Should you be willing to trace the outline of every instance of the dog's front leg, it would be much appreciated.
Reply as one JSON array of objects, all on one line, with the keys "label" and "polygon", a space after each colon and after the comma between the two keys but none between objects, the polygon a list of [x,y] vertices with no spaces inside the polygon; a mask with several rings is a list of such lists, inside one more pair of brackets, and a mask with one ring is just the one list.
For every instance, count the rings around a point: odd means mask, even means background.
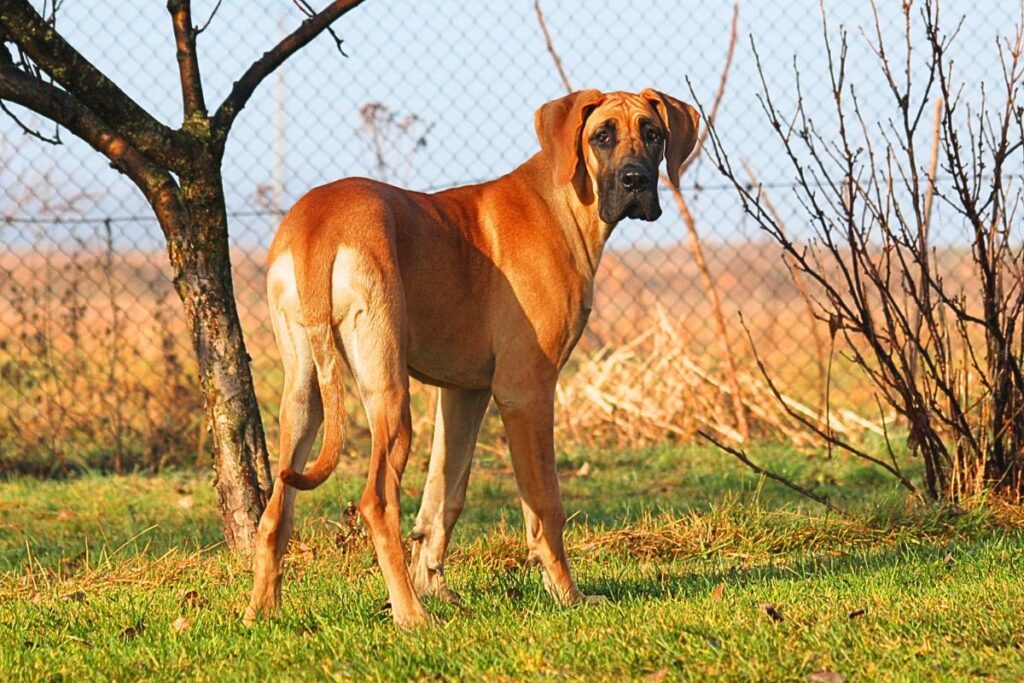
[{"label": "dog's front leg", "polygon": [[564,551],[563,533],[566,517],[561,499],[554,456],[553,429],[554,381],[547,385],[494,393],[507,433],[513,466],[522,501],[530,560],[540,565],[546,589],[559,604],[574,604],[585,599],[572,578]]},{"label": "dog's front leg", "polygon": [[481,422],[490,398],[490,390],[439,389],[436,417],[428,472],[420,508],[413,531],[413,541],[409,571],[418,594],[436,596],[458,603],[461,597],[448,587],[443,570],[443,562],[453,529],[463,508],[473,453]]}]

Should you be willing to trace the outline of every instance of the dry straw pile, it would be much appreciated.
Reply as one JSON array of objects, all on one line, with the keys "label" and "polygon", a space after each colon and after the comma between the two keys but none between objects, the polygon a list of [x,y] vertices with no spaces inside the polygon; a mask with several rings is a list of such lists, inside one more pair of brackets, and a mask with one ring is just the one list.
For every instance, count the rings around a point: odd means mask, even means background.
[{"label": "dry straw pile", "polygon": [[[689,352],[684,333],[659,309],[656,324],[627,344],[607,347],[585,357],[576,370],[562,377],[557,394],[558,423],[563,443],[615,448],[648,446],[661,443],[692,441],[700,430],[737,445],[745,441],[737,426],[730,386],[715,370],[701,365]],[[751,438],[788,442],[800,446],[822,443],[812,425],[848,438],[871,431],[882,435],[882,428],[848,410],[833,410],[826,418],[825,411],[780,393],[777,397],[765,379],[748,371],[736,374],[742,393],[741,400],[750,428]]]}]

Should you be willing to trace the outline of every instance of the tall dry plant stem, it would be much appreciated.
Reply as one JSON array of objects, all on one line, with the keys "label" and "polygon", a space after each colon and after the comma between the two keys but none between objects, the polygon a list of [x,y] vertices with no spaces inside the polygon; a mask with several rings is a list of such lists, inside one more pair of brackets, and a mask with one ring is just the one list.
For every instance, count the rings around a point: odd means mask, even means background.
[{"label": "tall dry plant stem", "polygon": [[572,92],[572,87],[563,66],[562,61],[553,44],[551,36],[548,29],[545,17],[540,4],[540,0],[534,0],[534,7],[538,22],[545,40],[546,48],[553,61],[567,94]]},{"label": "tall dry plant stem", "polygon": [[[709,303],[724,365],[726,380],[729,384],[732,404],[738,430],[745,441],[750,439],[750,428],[741,385],[738,379],[736,357],[729,339],[728,330],[717,287],[707,264],[696,221],[680,189],[672,183],[665,174],[660,174],[660,181],[671,193],[687,231],[692,255],[699,271],[703,289]],[[702,151],[711,127],[716,119],[725,91],[734,54],[738,31],[739,4],[734,5],[727,51],[717,90],[710,112],[703,123],[703,131],[694,151],[682,167],[681,176],[695,163]]]},{"label": "tall dry plant stem", "polygon": [[[931,250],[929,240],[929,235],[940,147],[940,138],[943,108],[943,97],[936,97],[932,135],[931,159],[929,163],[925,195],[923,203],[921,229],[919,235],[919,251],[923,262],[918,282],[918,289],[921,294],[922,305],[915,308],[912,329],[915,336],[920,335],[923,321],[923,311],[930,307],[929,280],[928,273],[931,268]],[[912,379],[916,374],[918,362],[916,348],[910,348],[910,371]]]}]

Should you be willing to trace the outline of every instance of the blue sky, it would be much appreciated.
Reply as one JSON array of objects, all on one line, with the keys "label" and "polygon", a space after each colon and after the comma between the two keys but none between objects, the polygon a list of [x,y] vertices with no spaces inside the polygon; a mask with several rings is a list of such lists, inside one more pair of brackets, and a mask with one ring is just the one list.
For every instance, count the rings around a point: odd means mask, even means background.
[{"label": "blue sky", "polygon": [[[393,153],[400,183],[423,190],[493,177],[511,169],[537,150],[531,118],[537,106],[564,93],[536,23],[532,0],[497,3],[369,0],[335,24],[350,57],[340,57],[330,39],[323,36],[288,63],[282,76],[265,82],[235,126],[224,169],[230,210],[242,213],[258,208],[257,189],[283,176],[286,204],[314,185],[342,176],[372,173],[373,165],[367,142],[360,132],[359,106],[379,101],[400,116],[415,114],[430,125],[426,146],[404,162],[402,153]],[[689,101],[687,77],[702,100],[713,98],[725,53],[732,5],[728,3],[635,1],[594,3],[547,1],[543,4],[554,39],[574,87],[614,89],[654,87]],[[759,88],[750,47],[751,35],[760,51],[773,92],[785,109],[793,104],[793,59],[799,65],[810,110],[824,117],[829,102],[818,2],[747,0],[740,3],[740,39],[718,127],[733,156],[750,161],[763,180],[783,183],[792,179],[756,101]],[[169,19],[162,1],[103,2],[67,0],[57,25],[70,41],[142,104],[168,123],[180,123],[180,100]],[[89,148],[65,134],[66,146],[54,149],[26,139],[4,117],[0,122],[0,215],[38,215],[44,206],[70,217],[147,214],[138,192]],[[302,18],[291,0],[224,1],[209,29],[199,39],[208,104],[218,103],[247,65]],[[1013,1],[959,2],[943,5],[950,27],[961,13],[968,12],[958,44],[958,72],[972,94],[983,80],[994,86],[999,75],[994,39],[1017,21],[1021,9]],[[826,2],[833,31],[845,24],[850,31],[849,79],[856,83],[867,114],[882,117],[891,104],[860,27],[874,31],[868,2]],[[757,233],[737,212],[735,197],[706,162],[684,177],[684,186],[701,185],[705,190],[690,195],[708,238],[732,239]],[[655,226],[639,223],[624,225],[615,238],[618,244],[673,241],[683,235],[673,210]],[[267,244],[274,220],[242,217],[235,220],[234,233],[241,244]],[[898,0],[879,1],[884,39],[895,48],[903,32]],[[33,237],[0,226],[0,244],[19,245]],[[797,206],[784,188],[774,199],[793,217]],[[195,0],[196,21],[206,18],[214,0]],[[143,227],[123,226],[123,241],[140,241]],[[54,189],[42,200],[45,185]]]}]

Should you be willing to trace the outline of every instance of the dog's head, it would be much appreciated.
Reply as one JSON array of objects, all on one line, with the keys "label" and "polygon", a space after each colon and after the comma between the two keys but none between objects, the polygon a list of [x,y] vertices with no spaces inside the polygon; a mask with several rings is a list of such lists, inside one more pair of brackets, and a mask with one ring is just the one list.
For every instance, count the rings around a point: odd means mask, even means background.
[{"label": "dog's head", "polygon": [[612,225],[625,218],[655,220],[662,215],[657,192],[658,170],[661,159],[665,158],[668,177],[677,187],[682,164],[696,145],[700,117],[693,107],[655,90],[646,89],[637,94],[623,92],[603,93],[597,90],[579,91],[543,105],[535,114],[535,124],[543,152],[550,157],[554,186],[561,187],[573,182],[582,198],[590,188],[596,196],[598,213],[603,222]]}]

